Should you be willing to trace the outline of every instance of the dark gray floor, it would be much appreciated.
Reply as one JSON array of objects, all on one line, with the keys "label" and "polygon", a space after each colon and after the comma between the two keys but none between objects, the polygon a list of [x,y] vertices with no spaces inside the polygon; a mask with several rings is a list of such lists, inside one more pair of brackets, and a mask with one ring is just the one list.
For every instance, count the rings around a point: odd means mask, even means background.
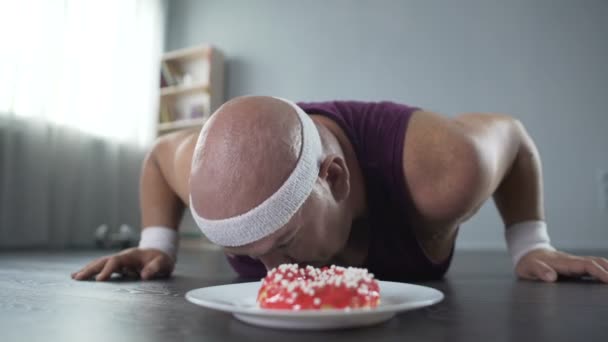
[{"label": "dark gray floor", "polygon": [[[452,267],[444,281],[419,283],[442,290],[447,297],[439,305],[401,314],[387,323],[367,328],[325,332],[301,332],[273,330],[250,326],[233,319],[230,315],[201,308],[186,301],[183,296],[189,289],[238,281],[218,252],[181,251],[173,279],[143,282],[118,278],[111,282],[73,281],[69,275],[91,260],[109,252],[91,251],[56,252],[34,251],[6,252],[0,252],[0,341],[196,341],[302,341],[321,340],[346,341],[608,341],[608,285],[590,281],[564,281],[548,284],[515,280],[511,273],[508,259],[504,253],[457,252]],[[594,253],[606,257],[608,252]]]}]

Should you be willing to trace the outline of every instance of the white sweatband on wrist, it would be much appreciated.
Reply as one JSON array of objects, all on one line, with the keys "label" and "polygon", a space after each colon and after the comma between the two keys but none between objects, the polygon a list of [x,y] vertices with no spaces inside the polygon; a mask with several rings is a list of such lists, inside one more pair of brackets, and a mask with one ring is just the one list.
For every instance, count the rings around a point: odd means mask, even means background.
[{"label": "white sweatband on wrist", "polygon": [[505,231],[505,237],[508,251],[511,256],[513,264],[513,267],[516,267],[519,261],[524,255],[533,250],[539,249],[556,250],[550,243],[550,239],[547,230],[547,224],[543,221],[525,221],[509,226]]},{"label": "white sweatband on wrist", "polygon": [[138,247],[143,249],[148,248],[155,249],[165,253],[175,261],[177,260],[178,234],[176,230],[167,227],[157,226],[150,226],[142,229],[141,236]]},{"label": "white sweatband on wrist", "polygon": [[320,137],[317,129],[313,121],[304,111],[291,101],[279,98],[275,98],[288,104],[295,110],[302,127],[301,151],[296,166],[288,178],[275,193],[256,207],[242,214],[222,219],[207,219],[200,216],[194,208],[191,194],[190,197],[190,210],[195,221],[202,232],[211,242],[223,246],[241,246],[261,239],[269,235],[288,223],[291,218],[298,210],[310,194],[318,177],[323,151]]}]

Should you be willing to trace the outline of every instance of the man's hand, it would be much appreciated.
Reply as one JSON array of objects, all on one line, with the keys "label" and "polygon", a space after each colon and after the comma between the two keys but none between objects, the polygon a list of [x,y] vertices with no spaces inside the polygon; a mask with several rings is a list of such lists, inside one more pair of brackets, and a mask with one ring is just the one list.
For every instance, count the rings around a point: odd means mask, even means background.
[{"label": "man's hand", "polygon": [[582,257],[573,255],[558,251],[553,251],[540,249],[531,251],[522,257],[518,263],[515,270],[517,275],[523,279],[538,280],[549,282],[556,281],[558,275],[574,277],[589,275],[605,283],[608,283],[608,261],[606,258],[589,256]]},{"label": "man's hand", "polygon": [[72,278],[76,280],[84,280],[96,275],[95,280],[100,281],[104,281],[110,278],[113,272],[129,275],[140,276],[144,281],[153,278],[162,278],[170,276],[174,268],[174,263],[173,259],[161,251],[154,249],[142,249],[134,247],[122,251],[116,254],[97,259],[91,262],[78,272],[71,273]]}]

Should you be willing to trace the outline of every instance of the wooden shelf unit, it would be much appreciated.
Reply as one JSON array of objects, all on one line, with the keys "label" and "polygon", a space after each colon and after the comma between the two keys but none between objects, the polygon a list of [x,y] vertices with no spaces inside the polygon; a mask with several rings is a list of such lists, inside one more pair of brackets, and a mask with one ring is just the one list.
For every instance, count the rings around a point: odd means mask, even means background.
[{"label": "wooden shelf unit", "polygon": [[161,85],[159,97],[159,112],[157,130],[157,136],[173,131],[201,126],[207,119],[224,101],[224,58],[222,52],[212,45],[207,44],[171,51],[163,54],[161,62]]}]

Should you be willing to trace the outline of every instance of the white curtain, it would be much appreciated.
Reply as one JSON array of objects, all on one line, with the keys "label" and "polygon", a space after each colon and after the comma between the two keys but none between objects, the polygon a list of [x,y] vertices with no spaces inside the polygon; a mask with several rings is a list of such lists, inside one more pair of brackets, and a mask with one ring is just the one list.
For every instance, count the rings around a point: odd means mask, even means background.
[{"label": "white curtain", "polygon": [[138,171],[146,148],[153,139],[158,94],[159,62],[162,53],[166,4],[165,0],[28,0],[0,1],[0,247],[91,245],[94,228],[104,223],[116,227],[122,223],[138,226]]},{"label": "white curtain", "polygon": [[143,145],[152,139],[155,117],[153,113],[156,106],[159,78],[158,65],[162,48],[163,27],[162,23],[164,16],[161,1],[153,0],[21,0],[2,2],[0,9],[0,112],[12,113],[17,116],[40,119],[59,125],[73,127],[81,131],[119,141],[132,142]]}]

